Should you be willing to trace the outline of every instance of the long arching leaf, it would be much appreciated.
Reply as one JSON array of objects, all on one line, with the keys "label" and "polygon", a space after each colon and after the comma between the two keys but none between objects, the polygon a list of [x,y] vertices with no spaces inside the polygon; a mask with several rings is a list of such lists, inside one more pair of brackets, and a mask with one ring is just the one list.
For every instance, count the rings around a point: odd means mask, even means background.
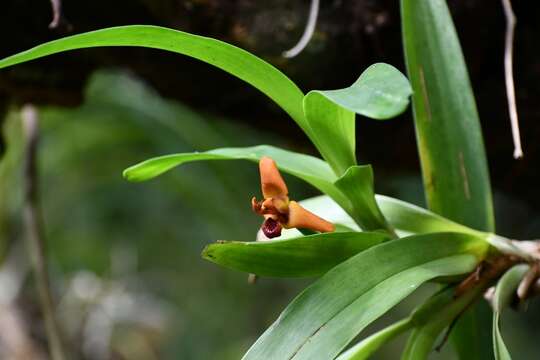
[{"label": "long arching leaf", "polygon": [[303,93],[289,78],[273,66],[252,54],[242,49],[218,40],[158,26],[142,25],[130,25],[103,29],[70,36],[42,44],[28,50],[0,60],[0,68],[3,68],[61,52],[85,48],[119,46],[130,46],[151,48],[169,51],[189,56],[213,65],[247,82],[268,96],[287,112],[310,137],[312,135],[303,113],[302,105]]},{"label": "long arching leaf", "polygon": [[248,160],[256,163],[264,156],[268,156],[275,160],[279,169],[303,180],[330,196],[345,210],[352,213],[349,200],[332,184],[337,178],[327,163],[320,159],[315,157],[265,145],[241,148],[223,148],[202,152],[171,154],[146,160],[129,168],[124,171],[124,177],[131,181],[142,181],[151,179],[182,164],[198,161],[217,160]]},{"label": "long arching leaf", "polygon": [[[413,90],[413,107],[418,147],[421,163],[427,202],[429,209],[440,215],[477,230],[495,232],[495,227],[491,187],[481,128],[472,89],[463,55],[449,9],[445,0],[401,0],[402,32],[408,76]],[[451,338],[455,345],[460,359],[491,359],[489,339],[481,330],[490,326],[489,319],[481,314],[475,306],[463,315],[452,331]]]}]

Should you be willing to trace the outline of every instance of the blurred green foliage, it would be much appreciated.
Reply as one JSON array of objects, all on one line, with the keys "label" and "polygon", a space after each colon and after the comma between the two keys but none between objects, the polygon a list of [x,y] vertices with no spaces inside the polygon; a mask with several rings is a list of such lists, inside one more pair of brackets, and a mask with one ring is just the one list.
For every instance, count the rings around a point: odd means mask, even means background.
[{"label": "blurred green foliage", "polygon": [[[237,358],[291,298],[301,282],[263,280],[256,286],[248,286],[244,275],[230,271],[224,271],[202,260],[199,255],[205,244],[217,239],[253,240],[260,223],[259,217],[251,213],[250,198],[260,192],[257,167],[245,162],[189,165],[167,177],[145,184],[128,183],[121,176],[122,169],[150,156],[178,151],[207,150],[216,146],[253,145],[269,140],[284,145],[284,140],[275,134],[264,134],[236,123],[213,116],[197,114],[177,102],[165,100],[143,83],[122,71],[103,71],[95,74],[88,83],[84,105],[73,109],[41,108],[41,142],[39,152],[40,182],[49,256],[57,294],[62,296],[73,277],[81,270],[89,271],[106,280],[121,280],[124,288],[151,294],[168,303],[172,312],[166,314],[166,326],[159,340],[164,349],[159,358]],[[3,248],[21,240],[22,231],[20,221],[21,200],[20,177],[22,161],[20,119],[15,108],[7,118],[6,127],[9,149],[1,164],[0,243]],[[292,192],[301,197],[313,194],[289,178]],[[127,341],[134,340],[129,334],[118,337]]]}]

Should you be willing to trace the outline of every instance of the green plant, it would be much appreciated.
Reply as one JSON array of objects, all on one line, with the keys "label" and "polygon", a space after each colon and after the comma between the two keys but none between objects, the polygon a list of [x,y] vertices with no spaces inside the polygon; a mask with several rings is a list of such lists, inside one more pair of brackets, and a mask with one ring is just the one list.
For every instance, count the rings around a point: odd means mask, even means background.
[{"label": "green plant", "polygon": [[[523,278],[529,278],[539,259],[536,243],[520,243],[495,235],[490,186],[480,127],[461,49],[444,0],[417,1],[402,0],[404,46],[410,83],[395,67],[380,63],[368,67],[353,85],[344,89],[303,93],[293,82],[277,69],[246,51],[216,40],[153,26],[129,26],[105,29],[53,41],[0,61],[1,68],[63,51],[100,46],[141,46],[172,51],[193,57],[225,70],[257,88],[283,108],[308,136],[323,159],[265,145],[243,148],[224,148],[202,152],[174,154],[151,159],[124,170],[124,176],[131,181],[148,180],[184,163],[203,160],[249,160],[255,162],[267,157],[272,158],[280,170],[306,181],[326,195],[299,203],[315,214],[332,207],[337,210],[325,219],[335,224],[337,231],[304,235],[293,229],[284,232],[282,239],[257,242],[220,242],[208,246],[203,252],[203,257],[223,266],[264,276],[288,277],[321,276],[289,305],[275,322],[246,353],[244,359],[364,359],[394,337],[406,331],[412,331],[402,356],[405,360],[426,358],[445,329],[452,330],[458,354],[463,358],[480,358],[485,354],[475,329],[485,325],[469,309],[500,277],[494,299],[494,352],[497,359],[510,358],[499,331],[498,318],[503,306],[509,303]],[[432,212],[392,198],[374,194],[373,173],[370,165],[357,165],[355,152],[355,113],[380,121],[394,117],[406,110],[411,93],[427,200]],[[347,351],[342,352],[361,331],[428,280],[441,283],[443,287],[408,317],[360,342]],[[289,205],[287,191],[280,191],[278,200]]]}]

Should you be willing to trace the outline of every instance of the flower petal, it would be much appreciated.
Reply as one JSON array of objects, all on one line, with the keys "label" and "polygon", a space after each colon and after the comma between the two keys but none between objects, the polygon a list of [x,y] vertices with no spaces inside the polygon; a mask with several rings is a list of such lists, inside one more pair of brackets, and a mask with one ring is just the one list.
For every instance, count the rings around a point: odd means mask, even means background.
[{"label": "flower petal", "polygon": [[288,194],[288,190],[286,185],[278,169],[274,160],[269,157],[262,157],[259,162],[259,166],[261,181],[261,185],[262,193],[264,198],[275,198],[286,197]]},{"label": "flower petal", "polygon": [[308,229],[321,232],[332,232],[336,229],[333,224],[323,219],[300,206],[296,201],[290,201],[289,206],[289,216],[287,224],[283,224],[285,228],[301,228]]}]

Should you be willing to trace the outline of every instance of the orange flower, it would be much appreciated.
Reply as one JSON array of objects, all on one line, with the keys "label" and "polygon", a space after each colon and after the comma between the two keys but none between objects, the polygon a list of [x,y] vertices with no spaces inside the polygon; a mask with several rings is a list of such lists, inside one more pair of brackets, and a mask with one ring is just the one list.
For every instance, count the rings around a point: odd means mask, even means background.
[{"label": "orange flower", "polygon": [[331,232],[335,229],[333,224],[319,217],[300,206],[297,202],[289,200],[287,187],[273,159],[269,157],[262,157],[259,163],[259,167],[261,179],[261,188],[264,199],[258,202],[255,196],[252,199],[252,205],[253,211],[263,216],[265,219],[261,228],[264,234],[269,238],[273,238],[281,235],[282,228],[296,228],[307,229],[320,232]]}]

